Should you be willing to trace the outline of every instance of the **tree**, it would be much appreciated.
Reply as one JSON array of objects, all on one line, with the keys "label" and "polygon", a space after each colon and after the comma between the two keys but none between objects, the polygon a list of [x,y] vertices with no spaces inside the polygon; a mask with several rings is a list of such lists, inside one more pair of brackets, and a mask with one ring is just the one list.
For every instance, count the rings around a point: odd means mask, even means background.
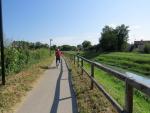
[{"label": "tree", "polygon": [[81,49],[83,48],[81,44],[79,44],[78,46],[77,44],[77,49],[79,50],[83,50]]},{"label": "tree", "polygon": [[56,50],[57,46],[55,45],[54,45],[50,47],[54,50]]},{"label": "tree", "polygon": [[63,45],[59,47],[61,48],[60,49],[63,51],[75,51],[76,49],[76,47],[74,46],[67,45]]},{"label": "tree", "polygon": [[129,35],[128,37],[129,30],[128,29],[129,27],[124,25],[124,24],[121,25],[116,27],[115,29],[111,27],[107,26],[105,26],[102,30],[101,37],[99,41],[100,43],[100,47],[101,47],[103,51],[121,51],[125,50],[127,43]]},{"label": "tree", "polygon": [[37,49],[41,48],[41,44],[42,46],[41,42],[36,42],[35,45],[35,49]]},{"label": "tree", "polygon": [[29,48],[31,49],[35,49],[35,44],[32,42],[29,43]]},{"label": "tree", "polygon": [[129,32],[128,27],[129,29],[129,26],[125,26],[124,24],[121,25],[116,27],[115,32],[116,30],[117,38],[117,50],[119,51],[123,51],[126,47],[129,36],[128,34]]},{"label": "tree", "polygon": [[84,42],[83,40],[82,46],[84,50],[88,50],[91,46],[91,42],[86,40]]},{"label": "tree", "polygon": [[100,43],[100,47],[101,47],[103,51],[115,51],[116,49],[117,41],[116,40],[117,36],[114,29],[112,27],[106,26],[102,29],[101,37],[99,41]]},{"label": "tree", "polygon": [[150,53],[150,44],[145,44],[144,47],[144,53]]}]

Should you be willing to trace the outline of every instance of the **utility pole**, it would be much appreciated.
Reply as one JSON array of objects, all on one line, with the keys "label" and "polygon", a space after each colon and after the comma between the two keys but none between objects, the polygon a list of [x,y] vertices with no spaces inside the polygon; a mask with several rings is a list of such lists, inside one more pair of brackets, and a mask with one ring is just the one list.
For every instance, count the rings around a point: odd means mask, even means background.
[{"label": "utility pole", "polygon": [[50,39],[50,57],[51,55],[51,41],[52,41],[54,40]]},{"label": "utility pole", "polygon": [[2,13],[2,0],[0,0],[0,37],[1,51],[1,68],[2,80],[2,84],[5,85],[5,71],[4,58],[4,49],[3,36],[3,26]]}]

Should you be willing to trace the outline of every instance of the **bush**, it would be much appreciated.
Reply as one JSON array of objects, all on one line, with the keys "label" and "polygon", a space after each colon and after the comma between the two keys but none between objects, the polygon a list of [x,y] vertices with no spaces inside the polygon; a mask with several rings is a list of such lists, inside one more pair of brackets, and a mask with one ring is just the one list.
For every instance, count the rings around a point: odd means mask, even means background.
[{"label": "bush", "polygon": [[20,69],[19,63],[21,63],[20,59],[21,60],[19,57],[20,57],[20,53],[17,49],[9,47],[9,48],[6,49],[5,52],[6,50],[5,55],[5,60],[6,72],[7,74],[11,72],[16,72],[20,70],[19,67]]},{"label": "bush", "polygon": [[5,59],[6,73],[7,75],[11,73],[17,73],[23,69],[23,68],[29,64],[32,64],[37,62],[41,59],[49,56],[48,50],[44,49],[31,50],[27,49],[19,49],[12,47],[8,47],[10,48],[6,48],[5,51]]},{"label": "bush", "polygon": [[150,44],[145,44],[144,49],[144,53],[150,53]]}]

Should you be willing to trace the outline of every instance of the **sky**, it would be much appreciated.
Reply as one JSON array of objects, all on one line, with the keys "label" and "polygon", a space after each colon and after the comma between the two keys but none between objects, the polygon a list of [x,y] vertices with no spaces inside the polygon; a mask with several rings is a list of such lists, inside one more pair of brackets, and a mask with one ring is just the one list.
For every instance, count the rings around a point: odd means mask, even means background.
[{"label": "sky", "polygon": [[150,0],[3,0],[2,8],[3,6],[3,29],[5,37],[11,40],[21,40],[34,42],[38,41],[49,44],[49,39],[53,39],[52,44],[61,45],[65,44],[74,45],[81,44],[84,40],[88,40],[92,42],[92,44],[97,44],[101,35],[102,28],[107,25],[114,27],[118,25],[124,24],[128,26],[130,31],[129,34],[129,43],[132,43],[136,40],[150,40]]}]

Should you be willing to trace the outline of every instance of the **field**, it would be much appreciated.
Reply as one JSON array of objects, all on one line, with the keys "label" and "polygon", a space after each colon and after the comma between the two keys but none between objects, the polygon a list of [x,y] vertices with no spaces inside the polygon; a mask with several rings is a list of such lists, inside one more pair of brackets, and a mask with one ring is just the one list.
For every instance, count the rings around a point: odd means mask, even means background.
[{"label": "field", "polygon": [[[111,65],[116,66],[123,68],[125,67],[126,70],[129,70],[138,73],[143,74],[143,76],[149,76],[150,64],[150,55],[148,54],[129,53],[124,53],[116,52],[114,53],[105,54],[93,53],[95,54],[89,53],[82,53],[83,56],[89,59],[96,60],[96,61]],[[103,86],[106,90],[120,105],[124,107],[124,103],[125,93],[124,95],[125,89],[125,84],[121,81],[115,78],[109,74],[99,69],[95,69],[95,77],[98,82],[103,85]],[[136,90],[134,90],[134,102],[133,107],[134,113],[148,113],[150,110],[150,98],[145,95],[142,93]],[[84,65],[87,70],[90,71],[90,65],[84,62]],[[144,70],[142,69],[146,70],[146,73],[142,71]],[[133,67],[128,66],[130,65],[131,63]],[[127,63],[124,63],[125,62]]]}]

